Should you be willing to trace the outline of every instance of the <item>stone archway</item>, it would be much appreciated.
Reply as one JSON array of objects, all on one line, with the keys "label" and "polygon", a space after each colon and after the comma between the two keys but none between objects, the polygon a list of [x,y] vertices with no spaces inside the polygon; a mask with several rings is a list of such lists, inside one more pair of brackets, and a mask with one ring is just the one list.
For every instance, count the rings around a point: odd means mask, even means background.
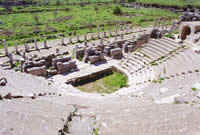
[{"label": "stone archway", "polygon": [[181,33],[181,40],[185,40],[187,37],[187,36],[191,34],[191,28],[187,25],[183,27]]}]

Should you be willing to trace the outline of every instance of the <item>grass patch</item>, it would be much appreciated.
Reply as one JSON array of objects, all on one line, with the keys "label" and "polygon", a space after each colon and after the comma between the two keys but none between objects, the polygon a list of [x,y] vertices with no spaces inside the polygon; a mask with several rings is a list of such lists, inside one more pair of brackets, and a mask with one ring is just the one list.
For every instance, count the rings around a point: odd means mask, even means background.
[{"label": "grass patch", "polygon": [[[11,47],[16,41],[19,45],[23,43],[23,41],[28,41],[34,39],[38,39],[42,40],[47,37],[49,39],[61,38],[57,35],[61,33],[68,37],[70,33],[75,32],[80,35],[93,32],[97,32],[96,26],[104,24],[105,29],[103,30],[114,29],[115,23],[122,22],[129,22],[136,26],[141,26],[145,27],[153,24],[152,21],[164,16],[170,19],[166,23],[170,23],[172,19],[176,19],[179,15],[172,12],[159,9],[142,9],[127,8],[119,5],[113,4],[101,5],[93,4],[82,6],[78,5],[70,6],[65,5],[53,6],[31,6],[20,8],[15,9],[17,13],[10,14],[0,15],[0,20],[2,24],[0,24],[0,39],[6,39]],[[122,15],[114,15],[113,12],[116,6],[120,8],[120,12],[125,13],[136,14],[138,15],[130,18]],[[33,12],[35,10],[40,10],[43,11],[38,13]],[[52,10],[54,9],[59,9],[54,11],[46,11],[48,10]],[[20,12],[20,10],[27,11],[25,12]],[[67,10],[60,10],[62,9],[69,9]],[[92,28],[88,27],[92,25]]]},{"label": "grass patch", "polygon": [[162,5],[175,6],[184,7],[189,5],[198,6],[200,5],[200,1],[198,0],[136,0],[136,2],[144,3],[151,4],[157,4]]},{"label": "grass patch", "polygon": [[112,93],[118,90],[119,89],[124,87],[127,86],[127,78],[124,74],[117,72],[113,72],[113,74],[107,76],[97,80],[93,82],[92,82],[76,87],[82,91],[92,93]]},{"label": "grass patch", "polygon": [[197,91],[197,89],[196,88],[192,88],[192,91]]}]

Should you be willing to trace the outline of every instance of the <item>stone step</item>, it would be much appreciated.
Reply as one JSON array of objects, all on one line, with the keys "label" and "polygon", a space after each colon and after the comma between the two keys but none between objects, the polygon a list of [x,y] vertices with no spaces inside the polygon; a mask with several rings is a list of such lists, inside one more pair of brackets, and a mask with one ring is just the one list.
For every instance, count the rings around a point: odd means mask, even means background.
[{"label": "stone step", "polygon": [[161,48],[167,52],[169,52],[173,50],[173,49],[162,44],[158,44],[155,40],[152,40],[148,42],[153,44],[153,45],[158,47]]},{"label": "stone step", "polygon": [[138,66],[138,64],[142,66],[143,65],[145,65],[143,61],[133,58],[135,57],[130,57],[130,60],[136,62],[137,64]]},{"label": "stone step", "polygon": [[155,60],[159,58],[161,56],[154,51],[154,50],[147,48],[142,48],[141,53],[142,51],[145,55],[149,56],[152,60]]},{"label": "stone step", "polygon": [[150,56],[146,55],[143,54],[145,53],[140,52],[134,52],[133,54],[138,56],[139,57],[144,57],[142,58],[147,59],[151,61],[152,61],[152,57],[151,59]]},{"label": "stone step", "polygon": [[153,49],[160,53],[165,55],[169,53],[168,49],[167,51],[163,49],[160,47],[154,45],[154,43],[148,43],[152,49]]},{"label": "stone step", "polygon": [[151,62],[151,58],[150,60],[149,58],[145,56],[141,56],[135,55],[133,54],[132,56],[137,59],[147,63]]},{"label": "stone step", "polygon": [[177,45],[167,41],[164,40],[166,39],[160,39],[158,40],[154,40],[155,42],[167,48],[169,48],[173,50],[177,48],[179,46]]},{"label": "stone step", "polygon": [[119,66],[123,67],[122,68],[128,71],[129,71],[129,68],[125,65],[123,64]]},{"label": "stone step", "polygon": [[176,48],[180,46],[179,44],[175,42],[171,42],[170,40],[163,38],[159,40],[163,42],[163,44],[167,44],[168,46],[175,47]]},{"label": "stone step", "polygon": [[170,42],[178,45],[178,44],[179,43],[174,40],[170,38],[165,37],[161,38],[164,39]]},{"label": "stone step", "polygon": [[140,61],[144,64],[141,65],[148,65],[151,61],[152,60],[147,60],[142,58],[132,57],[138,61]]}]

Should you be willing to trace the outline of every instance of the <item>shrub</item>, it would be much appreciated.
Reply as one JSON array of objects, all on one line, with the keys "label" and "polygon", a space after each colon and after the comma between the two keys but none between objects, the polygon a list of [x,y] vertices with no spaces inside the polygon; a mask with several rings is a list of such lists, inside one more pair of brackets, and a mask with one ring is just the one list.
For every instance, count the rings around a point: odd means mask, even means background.
[{"label": "shrub", "polygon": [[122,12],[121,8],[117,6],[117,7],[114,8],[113,13],[113,14],[118,15],[122,14]]},{"label": "shrub", "polygon": [[129,2],[136,2],[136,0],[126,0]]},{"label": "shrub", "polygon": [[193,92],[194,91],[198,90],[196,88],[192,88]]}]

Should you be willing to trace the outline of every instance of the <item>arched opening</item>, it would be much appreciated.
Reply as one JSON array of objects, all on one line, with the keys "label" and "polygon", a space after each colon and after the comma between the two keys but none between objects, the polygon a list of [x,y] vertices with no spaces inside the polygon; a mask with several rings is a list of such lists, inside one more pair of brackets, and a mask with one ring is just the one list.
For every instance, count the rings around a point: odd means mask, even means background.
[{"label": "arched opening", "polygon": [[188,26],[184,26],[181,33],[181,40],[185,40],[187,37],[187,36],[191,34],[191,28]]}]

